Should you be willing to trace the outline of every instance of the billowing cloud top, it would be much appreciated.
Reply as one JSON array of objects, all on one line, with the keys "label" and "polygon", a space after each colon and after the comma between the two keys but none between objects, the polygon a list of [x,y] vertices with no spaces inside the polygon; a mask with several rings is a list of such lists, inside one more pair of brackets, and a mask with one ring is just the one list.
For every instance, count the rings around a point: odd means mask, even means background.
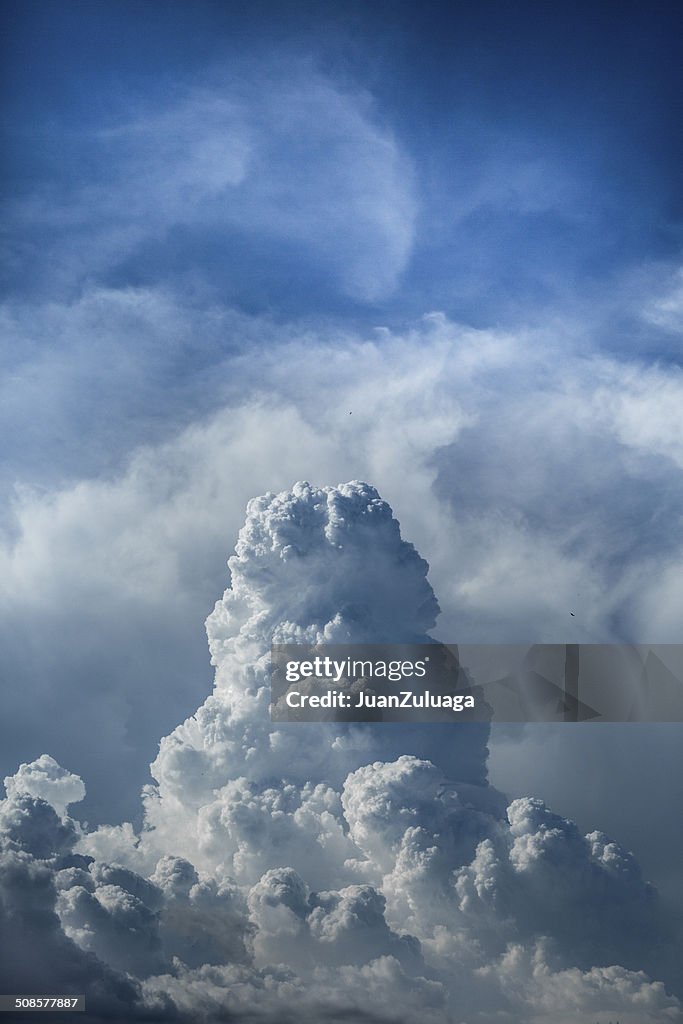
[{"label": "billowing cloud top", "polygon": [[305,482],[296,484],[290,493],[268,494],[249,503],[246,523],[240,532],[235,555],[230,558],[231,586],[206,623],[213,663],[222,664],[224,653],[244,636],[261,636],[267,648],[271,642],[419,642],[435,623],[439,608],[427,578],[428,565],[411,544],[401,539],[399,526],[389,506],[372,486],[356,481],[338,487],[314,488]]},{"label": "billowing cloud top", "polygon": [[128,823],[89,831],[66,813],[85,794],[82,782],[45,754],[6,780],[7,798],[0,804],[2,937],[15,951],[0,971],[5,985],[85,991],[94,1018],[209,1020],[226,1019],[294,1020],[425,1021],[429,1024],[577,1022],[607,1013],[627,1024],[673,1024],[682,1020],[672,946],[654,890],[643,878],[634,858],[600,831],[585,835],[533,797],[508,802],[485,779],[486,727],[307,724],[273,728],[268,720],[268,661],[270,639],[425,640],[438,611],[423,558],[401,536],[397,520],[372,486],[357,482],[319,489],[305,483],[251,501],[230,567],[231,585],[206,622],[216,675],[215,690],[193,716],[162,740],[145,796],[145,822],[138,835]]}]

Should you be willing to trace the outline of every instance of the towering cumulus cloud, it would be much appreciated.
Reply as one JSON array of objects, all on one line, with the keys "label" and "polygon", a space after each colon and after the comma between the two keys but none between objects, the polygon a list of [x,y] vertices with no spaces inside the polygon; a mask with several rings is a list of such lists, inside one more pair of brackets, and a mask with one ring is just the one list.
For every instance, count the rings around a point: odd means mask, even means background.
[{"label": "towering cumulus cloud", "polygon": [[683,1020],[675,956],[653,888],[644,880],[632,856],[601,832],[585,835],[533,797],[508,802],[486,780],[487,725],[270,724],[268,713],[270,642],[428,641],[439,608],[427,578],[427,564],[401,536],[397,520],[371,485],[354,483],[319,489],[306,483],[252,500],[230,565],[230,586],[206,622],[216,687],[196,713],[162,740],[144,796],[145,820],[139,835],[128,823],[89,831],[66,812],[85,795],[82,782],[45,754],[6,780],[7,797],[0,806],[2,939],[13,954],[0,967],[3,989],[85,991],[92,1014],[103,1019],[424,1022],[428,1024],[580,1022],[612,1017],[626,1024],[672,1024]]}]

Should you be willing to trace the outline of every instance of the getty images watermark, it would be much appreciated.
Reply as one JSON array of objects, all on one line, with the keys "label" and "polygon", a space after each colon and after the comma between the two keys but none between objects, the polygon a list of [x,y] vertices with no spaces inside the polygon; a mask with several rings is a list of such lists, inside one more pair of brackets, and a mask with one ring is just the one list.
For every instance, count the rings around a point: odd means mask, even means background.
[{"label": "getty images watermark", "polygon": [[683,645],[452,645],[430,643],[409,645],[389,644],[275,644],[272,648],[271,716],[274,721],[345,721],[527,722],[536,721],[571,722],[683,721]]},{"label": "getty images watermark", "polygon": [[[306,708],[331,709],[358,712],[369,710],[443,709],[458,712],[475,708],[475,698],[472,693],[448,692],[443,688],[435,690],[423,689],[415,685],[427,676],[432,654],[420,659],[355,658],[350,656],[340,661],[328,655],[315,655],[309,660],[289,659],[285,665],[285,679],[289,686],[283,697],[285,706],[292,711]],[[290,685],[312,679],[322,685],[322,693],[305,692]],[[387,693],[387,684],[411,684],[409,689],[394,688]]]}]

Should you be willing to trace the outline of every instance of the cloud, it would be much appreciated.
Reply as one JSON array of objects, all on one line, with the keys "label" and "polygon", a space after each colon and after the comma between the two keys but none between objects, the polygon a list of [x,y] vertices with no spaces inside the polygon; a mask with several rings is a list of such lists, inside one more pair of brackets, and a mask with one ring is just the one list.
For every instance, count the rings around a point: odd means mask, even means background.
[{"label": "cloud", "polygon": [[40,860],[69,854],[79,837],[74,822],[70,819],[61,819],[50,805],[40,798],[33,797],[25,793],[17,792],[15,788],[14,795],[0,803],[0,833],[12,848],[32,853]]},{"label": "cloud", "polygon": [[391,957],[382,957],[361,967],[346,965],[340,968],[319,967],[308,985],[283,966],[271,966],[260,971],[231,965],[187,971],[181,967],[176,975],[150,979],[144,983],[144,990],[150,1002],[169,995],[189,1019],[207,1021],[225,1019],[226,1015],[241,1019],[258,1014],[258,1019],[289,1024],[301,1021],[352,1019],[360,1024],[375,1024],[379,1021],[407,1022],[418,1018],[432,1024],[443,1022],[444,990],[440,983],[423,978],[416,979],[406,975],[398,961]]},{"label": "cloud", "polygon": [[0,961],[0,986],[5,990],[37,995],[49,992],[71,994],[89,993],[88,1008],[94,1021],[139,1015],[141,1020],[147,1018],[138,983],[100,960],[68,937],[57,914],[59,887],[83,880],[87,875],[88,860],[72,853],[80,834],[80,827],[68,817],[61,817],[48,802],[24,790],[25,783],[45,788],[47,773],[58,802],[63,800],[68,788],[78,796],[82,785],[80,779],[61,769],[52,758],[45,755],[32,764],[22,766],[15,777],[6,780],[7,799],[0,801],[0,939],[4,953]]},{"label": "cloud", "polygon": [[161,973],[165,966],[161,951],[158,917],[142,900],[119,885],[101,884],[92,891],[83,886],[74,885],[60,893],[57,908],[64,933],[83,949],[96,954],[99,959],[119,971],[132,973],[140,977]]},{"label": "cloud", "polygon": [[[270,638],[351,641],[383,637],[394,640],[424,639],[439,607],[426,577],[427,565],[402,537],[390,508],[369,485],[355,482],[335,488],[318,488],[298,483],[292,491],[251,501],[234,556],[230,559],[231,585],[206,622],[212,660],[217,667],[215,691],[197,712],[163,741],[151,771],[159,784],[147,793],[147,813],[158,834],[171,838],[180,816],[187,816],[179,853],[208,870],[229,861],[236,877],[252,880],[275,862],[314,873],[317,848],[309,841],[314,827],[317,847],[338,851],[340,862],[355,854],[344,835],[338,796],[327,785],[339,783],[371,754],[397,757],[409,743],[419,752],[442,733],[431,726],[385,731],[381,744],[368,726],[308,728],[303,750],[297,728],[272,731],[268,719]],[[442,754],[449,766],[474,782],[483,782],[487,726],[475,726],[464,733],[462,744]],[[269,783],[274,777],[284,780],[280,787]],[[348,879],[339,863],[339,880]],[[231,766],[241,766],[237,778]]]},{"label": "cloud", "polygon": [[[4,954],[0,965],[0,982],[6,991],[14,990],[25,993],[43,994],[47,992],[81,994],[88,991],[88,1011],[94,1021],[135,1018],[144,1019],[148,1016],[139,995],[139,987],[135,981],[114,971],[66,937],[55,910],[56,896],[53,873],[48,866],[37,861],[25,853],[5,851],[0,854],[0,934]],[[167,1012],[172,1020],[173,1007],[166,1000]]]},{"label": "cloud", "polygon": [[[596,962],[611,962],[613,958],[630,967],[650,966],[656,971],[662,969],[663,933],[657,940],[656,892],[644,882],[634,858],[598,832],[583,836],[574,823],[554,814],[538,799],[524,798],[513,801],[506,811],[509,826],[481,843],[471,864],[459,871],[457,882],[461,911],[498,929],[498,944],[550,934],[557,949],[574,964],[585,968]],[[499,919],[515,923],[512,935],[499,927]],[[492,931],[487,940],[495,942]]]},{"label": "cloud", "polygon": [[[25,243],[35,237],[33,279],[49,290],[72,295],[86,280],[102,283],[108,278],[139,279],[141,274],[196,273],[199,265],[207,279],[222,280],[221,260],[247,256],[253,272],[247,287],[268,274],[266,263],[294,263],[307,280],[366,303],[388,297],[395,289],[412,253],[417,211],[412,163],[390,128],[380,120],[368,93],[347,83],[343,85],[305,61],[291,59],[276,66],[252,64],[237,77],[214,71],[205,73],[203,84],[175,82],[162,99],[114,104],[117,110],[109,122],[71,140],[91,166],[85,185],[80,176],[56,177],[44,191],[38,189],[10,209],[12,226]],[[60,260],[57,270],[45,260],[41,248]],[[188,264],[188,254],[194,253],[197,265]]]},{"label": "cloud", "polygon": [[[435,635],[450,640],[679,640],[681,599],[681,374],[672,361],[680,318],[680,274],[663,263],[630,268],[605,285],[604,271],[653,241],[656,189],[615,182],[593,140],[555,144],[546,126],[490,116],[471,84],[436,104],[425,135],[372,51],[378,103],[328,51],[320,61],[238,55],[231,49],[229,69],[158,80],[154,54],[136,98],[125,75],[87,106],[90,123],[66,130],[62,100],[54,126],[33,125],[12,155],[25,175],[8,201],[10,300],[4,308],[0,432],[3,439],[0,630],[5,685],[3,759],[7,796],[1,807],[3,941],[13,979],[87,985],[98,1014],[116,1019],[237,1017],[339,1019],[514,1024],[602,1014],[671,1024],[681,1007],[656,978],[678,986],[666,914],[629,853],[595,829],[598,825],[648,850],[680,891],[671,805],[676,748],[657,731],[607,741],[592,763],[585,731],[506,756],[534,760],[533,784],[563,797],[561,816],[517,786],[513,803],[487,783],[487,728],[403,730],[266,727],[266,650],[271,636]],[[502,310],[534,328],[472,330],[435,312],[407,326],[400,318],[433,303],[485,325]],[[217,686],[212,694],[200,624],[227,585],[208,623]],[[552,294],[565,304],[581,290],[574,320],[537,309]],[[254,494],[253,504],[227,575],[222,566]],[[161,740],[141,812],[136,795]],[[564,799],[596,819],[574,826]],[[670,365],[625,352],[668,352]],[[575,792],[556,777],[570,763]],[[414,114],[427,94],[418,90],[408,103]],[[381,494],[397,509],[408,545]],[[499,756],[495,779],[511,777]]]},{"label": "cloud", "polygon": [[666,274],[665,286],[659,289],[660,294],[650,300],[641,311],[642,317],[648,324],[652,324],[676,336],[680,335],[683,328],[683,270],[679,267]]},{"label": "cloud", "polygon": [[37,760],[29,764],[22,764],[14,775],[4,780],[8,799],[12,800],[22,794],[42,799],[52,806],[58,815],[63,816],[68,806],[81,801],[85,795],[85,786],[79,777],[64,769],[49,755],[42,755]]},{"label": "cloud", "polygon": [[[427,558],[442,611],[436,636],[463,641],[676,640],[678,580],[683,544],[676,511],[683,496],[674,425],[680,381],[668,368],[578,354],[561,338],[553,346],[544,332],[473,331],[434,314],[401,333],[335,335],[331,328],[298,332],[258,318],[227,316],[221,322],[230,336],[264,337],[249,353],[232,351],[210,375],[215,407],[171,437],[137,448],[116,475],[48,488],[18,490],[0,558],[6,588],[2,600],[2,645],[13,686],[6,696],[6,712],[17,723],[4,748],[5,770],[45,749],[90,779],[84,814],[102,820],[104,799],[114,820],[131,815],[157,736],[188,715],[209,689],[200,624],[225,582],[221,566],[252,494],[289,487],[293,479],[370,478],[401,511],[403,526]],[[116,307],[119,331],[130,315],[143,337],[160,340],[176,314],[179,326],[191,322],[190,311],[155,292],[101,298],[103,311]],[[111,785],[121,748],[126,750],[129,785]],[[96,759],[86,736],[96,721],[99,741]],[[24,750],[22,735],[33,735],[33,749]],[[37,699],[45,711],[38,719],[32,711]]]},{"label": "cloud", "polygon": [[[670,937],[653,888],[644,881],[633,857],[600,831],[583,836],[576,825],[529,796],[509,803],[485,781],[487,726],[459,731],[445,757],[441,730],[407,725],[390,729],[317,723],[312,729],[272,728],[267,718],[269,637],[366,638],[368,628],[394,631],[393,639],[424,637],[438,610],[424,561],[404,539],[387,503],[367,483],[353,483],[319,489],[306,483],[252,500],[230,564],[231,585],[208,618],[207,631],[216,675],[214,691],[196,712],[162,741],[146,793],[143,829],[82,828],[25,788],[51,785],[61,804],[82,793],[81,781],[44,756],[9,779],[0,814],[3,847],[29,871],[43,870],[48,917],[32,925],[90,960],[95,975],[129,980],[130,1020],[169,1011],[183,1019],[216,1020],[254,1013],[266,1021],[287,1019],[413,1020],[416,1013],[434,1024],[455,1024],[476,1014],[482,1022],[544,1019],[559,1007],[558,988],[566,994],[562,1013],[611,1010],[662,1024],[681,1020],[681,1005],[667,987],[679,983],[660,957]],[[11,895],[23,915],[31,900],[20,885]]]},{"label": "cloud", "polygon": [[249,891],[250,916],[255,928],[254,948],[258,964],[283,962],[309,973],[320,963],[361,966],[383,955],[395,958],[409,974],[424,972],[419,942],[413,936],[396,934],[388,925],[385,918],[385,897],[371,885],[351,885],[336,891],[311,892],[300,876],[291,868],[269,869]]},{"label": "cloud", "polygon": [[531,1006],[534,1024],[570,1024],[599,1015],[615,1017],[626,1024],[666,1024],[680,1019],[680,1004],[668,995],[660,983],[652,982],[641,972],[630,972],[618,966],[596,967],[584,972],[576,968],[553,971],[546,961],[547,950],[541,945],[532,950],[514,945],[494,966],[481,968],[480,977],[489,984],[499,982],[509,994],[512,1012],[529,1013]]}]

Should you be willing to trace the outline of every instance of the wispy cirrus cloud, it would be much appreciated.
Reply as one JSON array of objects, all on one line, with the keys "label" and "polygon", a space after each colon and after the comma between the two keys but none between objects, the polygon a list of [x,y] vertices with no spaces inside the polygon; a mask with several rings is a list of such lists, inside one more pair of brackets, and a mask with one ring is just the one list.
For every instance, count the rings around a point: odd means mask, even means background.
[{"label": "wispy cirrus cloud", "polygon": [[87,177],[72,173],[34,190],[10,206],[9,224],[26,241],[42,233],[41,246],[30,249],[34,279],[50,288],[73,290],[89,279],[129,281],[174,271],[191,277],[201,273],[224,283],[231,275],[219,265],[225,260],[235,274],[246,255],[258,286],[258,260],[288,265],[298,274],[366,303],[389,296],[395,289],[412,253],[417,205],[412,161],[389,126],[381,122],[370,95],[356,86],[342,86],[302,60],[245,69],[238,64],[234,76],[207,73],[205,84],[175,85],[164,99],[129,101],[116,118],[73,136],[73,144],[90,167]]}]

